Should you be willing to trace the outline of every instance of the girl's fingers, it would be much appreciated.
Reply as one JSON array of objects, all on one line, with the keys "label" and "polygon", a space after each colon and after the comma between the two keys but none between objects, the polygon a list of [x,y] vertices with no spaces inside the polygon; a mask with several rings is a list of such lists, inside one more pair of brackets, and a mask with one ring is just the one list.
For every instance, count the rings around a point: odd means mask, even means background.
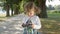
[{"label": "girl's fingers", "polygon": [[34,28],[34,24],[32,24],[32,28]]}]

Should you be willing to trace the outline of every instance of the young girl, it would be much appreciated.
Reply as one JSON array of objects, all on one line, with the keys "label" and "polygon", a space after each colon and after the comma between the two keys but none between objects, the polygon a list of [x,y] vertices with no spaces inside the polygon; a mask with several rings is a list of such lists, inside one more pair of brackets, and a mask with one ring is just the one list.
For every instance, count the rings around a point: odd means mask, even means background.
[{"label": "young girl", "polygon": [[24,5],[25,14],[22,16],[24,17],[22,22],[24,23],[22,25],[24,29],[24,33],[22,34],[37,34],[37,30],[41,28],[41,24],[40,19],[39,17],[35,15],[37,11],[35,10],[39,10],[38,9],[33,2],[29,2]]}]

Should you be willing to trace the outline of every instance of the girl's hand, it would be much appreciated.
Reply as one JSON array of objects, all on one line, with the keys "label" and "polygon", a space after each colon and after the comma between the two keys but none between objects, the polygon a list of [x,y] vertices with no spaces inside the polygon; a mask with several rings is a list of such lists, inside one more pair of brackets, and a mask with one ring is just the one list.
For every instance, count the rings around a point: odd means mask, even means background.
[{"label": "girl's hand", "polygon": [[25,27],[26,27],[26,24],[23,23],[22,26]]},{"label": "girl's hand", "polygon": [[34,24],[32,24],[32,28],[34,28]]}]

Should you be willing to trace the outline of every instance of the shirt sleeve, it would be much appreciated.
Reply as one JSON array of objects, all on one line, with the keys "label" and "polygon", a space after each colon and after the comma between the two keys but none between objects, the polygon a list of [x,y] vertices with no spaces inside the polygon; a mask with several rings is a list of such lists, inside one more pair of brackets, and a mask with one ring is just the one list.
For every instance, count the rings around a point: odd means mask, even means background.
[{"label": "shirt sleeve", "polygon": [[36,20],[36,24],[34,25],[34,29],[40,29],[41,27],[41,22],[39,17],[37,16]]}]

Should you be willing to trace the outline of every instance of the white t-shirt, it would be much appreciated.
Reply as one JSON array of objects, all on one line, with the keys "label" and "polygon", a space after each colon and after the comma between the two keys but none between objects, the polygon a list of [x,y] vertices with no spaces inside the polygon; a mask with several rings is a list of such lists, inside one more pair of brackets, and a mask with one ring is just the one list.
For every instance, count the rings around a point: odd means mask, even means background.
[{"label": "white t-shirt", "polygon": [[31,21],[35,26],[34,25],[34,29],[40,29],[41,27],[41,22],[39,17],[35,15],[31,17],[28,16],[24,14],[22,16],[22,23],[26,24],[27,20],[30,19]]}]

